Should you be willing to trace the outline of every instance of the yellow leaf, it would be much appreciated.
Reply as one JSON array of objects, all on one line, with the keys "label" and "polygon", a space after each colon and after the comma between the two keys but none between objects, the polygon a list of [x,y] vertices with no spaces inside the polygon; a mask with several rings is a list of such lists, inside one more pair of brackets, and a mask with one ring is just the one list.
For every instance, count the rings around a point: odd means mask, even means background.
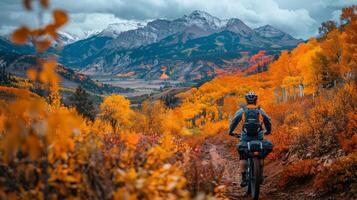
[{"label": "yellow leaf", "polygon": [[68,175],[64,178],[64,181],[72,183],[80,182],[80,177],[76,177]]},{"label": "yellow leaf", "polygon": [[15,30],[11,37],[11,41],[16,44],[25,44],[27,41],[29,34],[30,36],[30,31],[27,27],[23,26],[19,28],[20,29]]},{"label": "yellow leaf", "polygon": [[137,175],[135,170],[136,169],[132,168],[127,172],[126,180],[127,178],[126,182],[136,181],[135,180]]},{"label": "yellow leaf", "polygon": [[68,19],[68,17],[66,13],[64,11],[60,10],[54,10],[53,12],[53,16],[55,20],[55,25],[58,27],[62,26],[67,23]]}]

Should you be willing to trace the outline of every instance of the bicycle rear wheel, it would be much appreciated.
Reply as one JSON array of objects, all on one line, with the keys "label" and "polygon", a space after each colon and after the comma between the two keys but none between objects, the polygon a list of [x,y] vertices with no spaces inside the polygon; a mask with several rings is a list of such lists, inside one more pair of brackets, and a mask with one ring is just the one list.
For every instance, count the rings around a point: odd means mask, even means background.
[{"label": "bicycle rear wheel", "polygon": [[248,161],[248,166],[246,178],[248,182],[248,184],[246,194],[247,196],[251,195],[251,191],[252,185],[251,187],[251,182],[253,167],[252,165],[253,163],[251,158],[250,158],[246,161]]},{"label": "bicycle rear wheel", "polygon": [[252,165],[251,172],[252,170],[251,182],[251,193],[252,197],[254,200],[258,200],[259,198],[260,186],[262,178],[261,175],[262,174],[261,171],[262,170],[261,167],[260,159],[258,158],[253,158],[251,163]]}]

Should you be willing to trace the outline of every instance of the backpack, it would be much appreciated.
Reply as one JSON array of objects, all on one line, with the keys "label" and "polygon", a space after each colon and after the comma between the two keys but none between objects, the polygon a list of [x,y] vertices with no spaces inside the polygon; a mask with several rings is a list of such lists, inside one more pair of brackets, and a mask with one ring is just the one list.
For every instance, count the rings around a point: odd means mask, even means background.
[{"label": "backpack", "polygon": [[259,107],[257,108],[245,108],[244,111],[243,115],[244,119],[243,130],[248,136],[252,137],[256,137],[258,134],[262,129],[262,117],[260,112],[260,108]]}]

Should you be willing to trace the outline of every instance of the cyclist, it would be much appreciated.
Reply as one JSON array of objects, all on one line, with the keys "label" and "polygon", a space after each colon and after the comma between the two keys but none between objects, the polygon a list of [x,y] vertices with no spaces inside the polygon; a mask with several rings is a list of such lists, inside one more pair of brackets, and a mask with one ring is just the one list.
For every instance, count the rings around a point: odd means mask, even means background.
[{"label": "cyclist", "polygon": [[[231,122],[229,130],[229,135],[234,135],[233,131],[241,121],[243,121],[242,132],[240,143],[238,145],[238,150],[240,157],[240,164],[241,172],[242,176],[241,187],[244,187],[248,185],[247,179],[247,158],[244,152],[244,148],[247,147],[247,142],[254,140],[263,140],[263,132],[264,134],[263,123],[265,128],[265,134],[267,135],[271,133],[271,120],[269,116],[257,105],[257,101],[258,97],[254,92],[248,92],[245,96],[246,101],[247,105],[236,112],[232,121]],[[265,142],[272,147],[272,144],[268,141],[263,141]],[[270,150],[265,156],[272,151]]]}]

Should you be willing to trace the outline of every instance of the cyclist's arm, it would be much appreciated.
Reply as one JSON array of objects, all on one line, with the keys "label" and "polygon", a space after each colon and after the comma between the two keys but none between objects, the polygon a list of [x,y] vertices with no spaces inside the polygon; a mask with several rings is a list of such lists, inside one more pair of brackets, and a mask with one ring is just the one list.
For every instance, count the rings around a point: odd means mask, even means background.
[{"label": "cyclist's arm", "polygon": [[263,109],[261,109],[261,113],[263,117],[263,122],[266,129],[266,134],[270,134],[271,132],[272,125],[271,120],[271,118],[265,113]]},{"label": "cyclist's arm", "polygon": [[237,111],[234,116],[233,120],[231,122],[229,130],[229,134],[233,134],[233,132],[234,130],[242,119],[243,109],[241,109]]}]

